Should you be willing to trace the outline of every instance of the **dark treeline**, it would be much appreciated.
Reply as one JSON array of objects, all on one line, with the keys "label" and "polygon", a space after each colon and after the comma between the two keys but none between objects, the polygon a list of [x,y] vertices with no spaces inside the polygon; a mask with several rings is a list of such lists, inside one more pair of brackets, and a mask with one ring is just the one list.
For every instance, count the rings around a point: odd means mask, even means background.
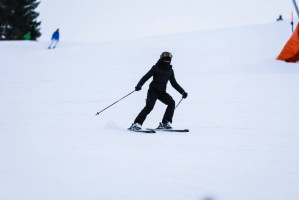
[{"label": "dark treeline", "polygon": [[36,0],[0,0],[0,40],[35,40],[41,36],[40,30],[40,26],[41,22],[36,20],[39,15],[35,10],[38,6],[40,2]]}]

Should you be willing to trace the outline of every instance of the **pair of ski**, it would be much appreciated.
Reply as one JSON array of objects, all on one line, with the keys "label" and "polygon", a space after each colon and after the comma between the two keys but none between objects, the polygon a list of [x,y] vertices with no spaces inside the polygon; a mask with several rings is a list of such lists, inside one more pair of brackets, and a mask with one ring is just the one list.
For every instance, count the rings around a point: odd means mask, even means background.
[{"label": "pair of ski", "polygon": [[138,130],[131,129],[129,128],[128,130],[136,132],[145,133],[149,133],[164,132],[189,132],[189,130],[187,129],[155,129],[149,128]]}]

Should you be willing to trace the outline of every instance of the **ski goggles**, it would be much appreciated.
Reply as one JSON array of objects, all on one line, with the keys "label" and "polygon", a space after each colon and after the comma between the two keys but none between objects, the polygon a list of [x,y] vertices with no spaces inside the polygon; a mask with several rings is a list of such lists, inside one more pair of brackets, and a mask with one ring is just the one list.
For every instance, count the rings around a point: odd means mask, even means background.
[{"label": "ski goggles", "polygon": [[169,52],[164,52],[161,54],[161,58],[170,58],[171,59],[172,58],[172,54]]}]

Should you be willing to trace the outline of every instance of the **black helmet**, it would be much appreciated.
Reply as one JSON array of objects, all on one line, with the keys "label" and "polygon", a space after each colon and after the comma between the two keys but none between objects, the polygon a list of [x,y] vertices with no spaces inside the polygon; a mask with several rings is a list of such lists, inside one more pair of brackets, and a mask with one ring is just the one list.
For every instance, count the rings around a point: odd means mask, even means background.
[{"label": "black helmet", "polygon": [[173,55],[169,52],[164,52],[160,55],[160,59],[164,61],[165,62],[171,62],[172,56]]}]

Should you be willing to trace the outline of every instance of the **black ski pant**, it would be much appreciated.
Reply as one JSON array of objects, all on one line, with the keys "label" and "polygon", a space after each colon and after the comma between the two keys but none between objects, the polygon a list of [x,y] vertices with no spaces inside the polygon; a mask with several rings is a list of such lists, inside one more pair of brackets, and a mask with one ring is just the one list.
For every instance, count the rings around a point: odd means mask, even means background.
[{"label": "black ski pant", "polygon": [[165,91],[161,92],[159,92],[151,88],[150,88],[147,93],[146,106],[143,108],[134,121],[134,123],[138,123],[142,125],[145,120],[147,116],[153,109],[157,99],[161,101],[163,103],[167,105],[167,107],[162,120],[163,123],[171,122],[172,124],[172,120],[175,108],[175,102],[171,96]]}]

